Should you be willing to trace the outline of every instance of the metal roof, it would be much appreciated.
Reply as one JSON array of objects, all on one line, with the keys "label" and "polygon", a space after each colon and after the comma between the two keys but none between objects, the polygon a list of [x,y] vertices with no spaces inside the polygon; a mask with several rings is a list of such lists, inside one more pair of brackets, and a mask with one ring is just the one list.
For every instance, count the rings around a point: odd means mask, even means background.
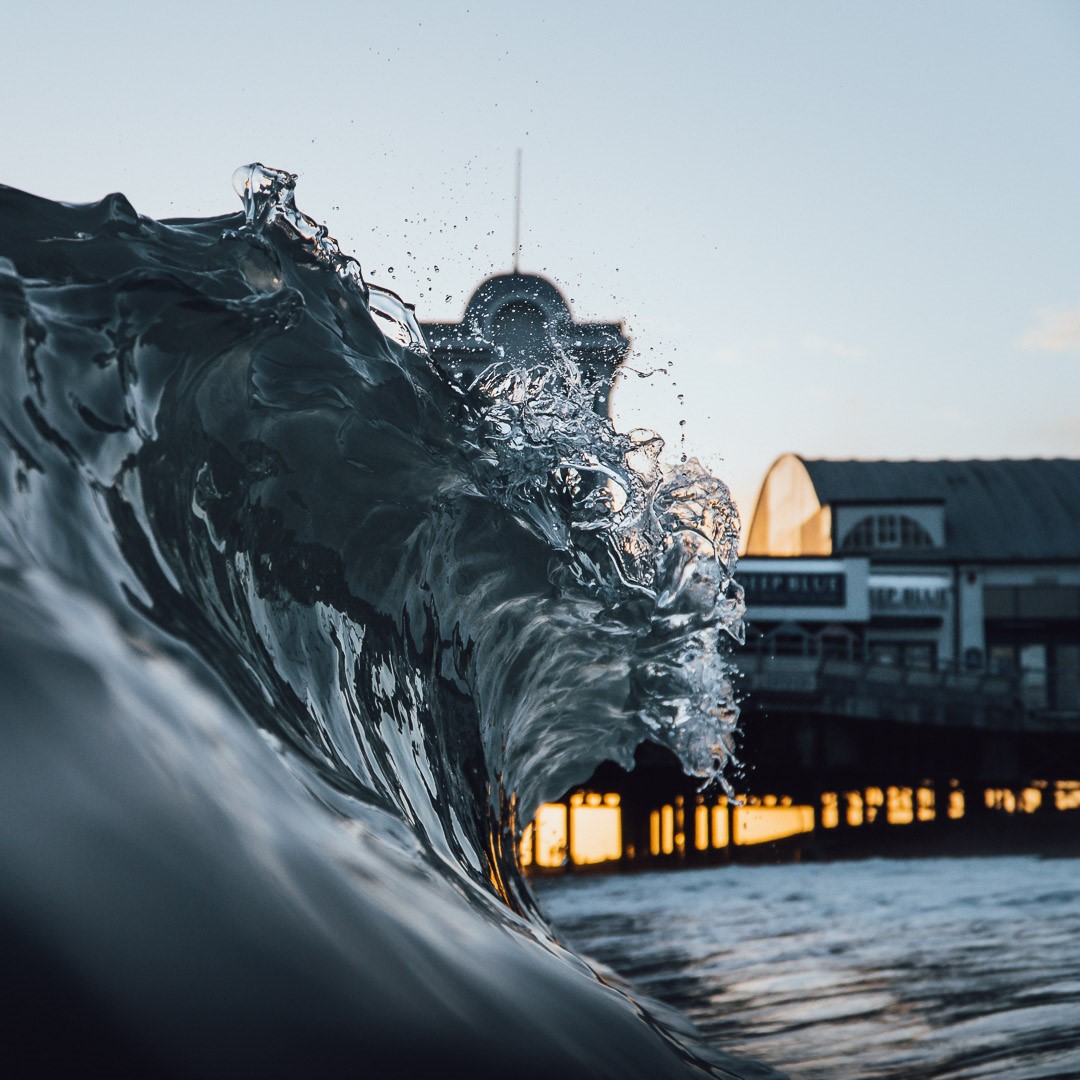
[{"label": "metal roof", "polygon": [[943,502],[946,530],[946,554],[951,558],[992,561],[1007,560],[1080,560],[1080,460],[1060,459],[940,461],[846,461],[802,459],[821,504],[864,503]]}]

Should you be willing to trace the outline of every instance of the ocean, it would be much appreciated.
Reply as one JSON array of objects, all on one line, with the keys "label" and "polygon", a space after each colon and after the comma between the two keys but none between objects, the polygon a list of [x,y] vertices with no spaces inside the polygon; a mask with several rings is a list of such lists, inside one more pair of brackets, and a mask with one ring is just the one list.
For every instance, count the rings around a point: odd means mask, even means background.
[{"label": "ocean", "polygon": [[295,203],[295,176],[255,164],[236,170],[237,202],[219,217],[154,221],[119,194],[75,206],[0,187],[0,936],[4,961],[0,1066],[5,1076],[84,1073],[142,1077],[510,1075],[518,1077],[763,1077],[775,1074],[701,1038],[680,1015],[593,968],[554,936],[521,876],[515,853],[523,822],[606,759],[627,765],[645,739],[670,748],[702,785],[726,783],[738,717],[728,644],[741,636],[742,596],[734,576],[739,521],[725,486],[692,459],[669,461],[653,432],[618,432],[591,408],[595,389],[566,356],[537,368],[499,361],[476,378],[434,364],[409,304],[366,279],[359,263]]},{"label": "ocean", "polygon": [[900,858],[668,871],[631,875],[547,878],[534,883],[542,907],[561,937],[597,964],[685,1013],[709,1040],[781,1069],[794,1080],[1074,1080],[1080,1076],[1080,859],[1002,856],[974,858]]}]

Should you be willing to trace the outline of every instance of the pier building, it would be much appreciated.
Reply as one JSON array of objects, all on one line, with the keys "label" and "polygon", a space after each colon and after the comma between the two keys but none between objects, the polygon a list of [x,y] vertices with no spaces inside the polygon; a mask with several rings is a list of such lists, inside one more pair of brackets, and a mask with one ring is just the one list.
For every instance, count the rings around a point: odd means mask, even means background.
[{"label": "pier building", "polygon": [[740,563],[739,579],[745,588],[751,649],[774,658],[798,656],[853,661],[910,672],[964,673],[1011,678],[1024,711],[1043,715],[1080,713],[1080,461],[1062,459],[974,461],[812,461],[790,453],[778,459],[766,476],[749,527],[745,558]]},{"label": "pier building", "polygon": [[737,799],[699,790],[658,747],[644,746],[630,774],[609,764],[539,818],[524,856],[534,867],[659,865],[762,857],[763,848],[795,856],[930,851],[1080,850],[1080,460],[926,461],[823,461],[787,454],[777,460],[764,479],[737,574],[747,603],[747,643],[733,658],[741,674],[740,773]]},{"label": "pier building", "polygon": [[434,359],[462,380],[474,378],[500,359],[535,368],[552,362],[558,350],[574,360],[594,392],[594,407],[602,414],[608,414],[610,389],[616,372],[629,353],[630,341],[621,322],[579,321],[574,318],[571,307],[561,290],[547,277],[515,271],[490,277],[479,285],[468,302],[461,322],[421,324]]}]

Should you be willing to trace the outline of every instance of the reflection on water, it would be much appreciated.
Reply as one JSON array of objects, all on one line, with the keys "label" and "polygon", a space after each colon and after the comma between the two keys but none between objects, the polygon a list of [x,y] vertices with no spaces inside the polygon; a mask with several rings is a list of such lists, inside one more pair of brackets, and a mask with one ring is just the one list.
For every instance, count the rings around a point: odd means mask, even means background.
[{"label": "reflection on water", "polygon": [[892,860],[775,866],[735,866],[594,878],[552,877],[532,884],[543,908],[565,940],[650,993],[684,1010],[711,1040],[787,1071],[794,1080],[970,1080],[993,1077],[1021,1080],[1080,1078],[1080,859],[1009,858]]}]

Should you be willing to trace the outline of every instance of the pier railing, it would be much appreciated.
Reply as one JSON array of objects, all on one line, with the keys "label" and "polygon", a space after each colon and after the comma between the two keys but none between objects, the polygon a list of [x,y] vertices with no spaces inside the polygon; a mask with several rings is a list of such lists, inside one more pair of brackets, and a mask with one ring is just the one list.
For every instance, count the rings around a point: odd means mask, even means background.
[{"label": "pier railing", "polygon": [[1080,730],[1080,687],[1073,672],[1057,672],[1051,669],[995,671],[987,667],[972,670],[943,662],[932,667],[882,663],[869,659],[803,655],[781,656],[751,649],[739,650],[735,659],[749,694],[774,709],[826,710],[834,714],[923,724],[1033,730]]}]

